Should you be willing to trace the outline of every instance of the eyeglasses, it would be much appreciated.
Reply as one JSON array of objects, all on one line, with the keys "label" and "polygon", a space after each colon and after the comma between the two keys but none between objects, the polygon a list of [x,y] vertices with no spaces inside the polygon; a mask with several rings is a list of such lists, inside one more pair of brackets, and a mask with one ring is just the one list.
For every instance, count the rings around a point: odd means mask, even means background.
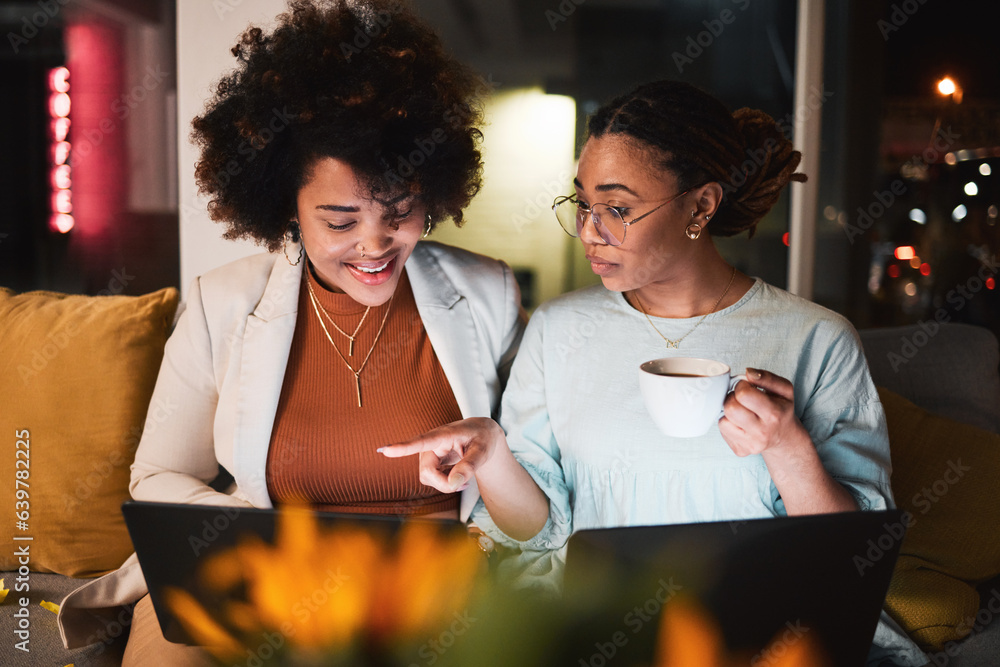
[{"label": "eyeglasses", "polygon": [[671,202],[688,193],[690,189],[684,191],[665,201],[646,213],[626,222],[622,216],[627,207],[614,207],[607,204],[597,203],[588,207],[573,196],[562,196],[555,199],[552,209],[565,232],[575,238],[581,236],[588,213],[599,236],[609,245],[618,246],[624,242],[628,227],[650,215]]}]

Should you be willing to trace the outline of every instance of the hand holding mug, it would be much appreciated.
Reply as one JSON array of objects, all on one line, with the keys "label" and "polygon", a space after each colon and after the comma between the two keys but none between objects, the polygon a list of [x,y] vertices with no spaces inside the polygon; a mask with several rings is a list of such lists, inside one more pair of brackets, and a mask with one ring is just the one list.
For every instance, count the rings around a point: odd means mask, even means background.
[{"label": "hand holding mug", "polygon": [[747,368],[747,386],[736,388],[725,400],[723,417],[719,422],[720,432],[733,451],[740,456],[776,451],[784,445],[806,441],[811,442],[794,409],[794,388],[789,380],[767,371]]}]

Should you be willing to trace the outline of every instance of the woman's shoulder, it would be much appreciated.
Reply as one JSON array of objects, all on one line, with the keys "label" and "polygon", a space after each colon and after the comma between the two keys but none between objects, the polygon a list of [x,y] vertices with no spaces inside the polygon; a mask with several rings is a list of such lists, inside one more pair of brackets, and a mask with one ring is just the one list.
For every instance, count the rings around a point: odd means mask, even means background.
[{"label": "woman's shoulder", "polygon": [[558,335],[558,332],[579,327],[582,323],[605,320],[619,311],[623,302],[619,297],[619,293],[610,291],[598,284],[568,292],[552,298],[538,306],[532,314],[528,322],[528,328],[540,334],[543,330],[549,333],[542,335]]},{"label": "woman's shoulder", "polygon": [[467,250],[435,242],[423,241],[417,244],[406,264],[414,292],[418,299],[423,295],[435,299],[446,299],[462,296],[473,299],[493,300],[499,294],[509,292],[513,295],[515,284],[513,273],[507,264],[502,261]]},{"label": "woman's shoulder", "polygon": [[421,241],[415,246],[410,259],[422,268],[435,264],[439,265],[442,269],[449,272],[460,271],[467,269],[494,271],[501,274],[507,266],[503,261],[474,252],[469,250],[432,241]]},{"label": "woman's shoulder", "polygon": [[291,288],[296,296],[301,276],[301,263],[293,266],[279,253],[258,253],[231,262],[208,271],[197,278],[191,292],[197,291],[207,310],[214,311],[249,313],[254,311],[266,293],[270,295],[270,300],[275,306],[287,302],[294,304],[295,300]]},{"label": "woman's shoulder", "polygon": [[772,285],[758,278],[759,286],[757,298],[760,305],[787,317],[802,320],[827,324],[831,326],[854,330],[848,319],[839,313],[819,304]]},{"label": "woman's shoulder", "polygon": [[273,253],[263,252],[240,258],[212,269],[199,276],[199,282],[203,285],[207,283],[211,285],[237,282],[258,276],[262,276],[266,279],[270,274],[276,259],[282,255]]},{"label": "woman's shoulder", "polygon": [[854,326],[845,316],[824,306],[769,284],[758,279],[759,289],[749,303],[753,305],[746,314],[769,321],[769,327],[775,331],[783,331],[789,340],[802,337],[816,343],[823,341],[827,344],[833,344],[837,341],[847,342],[853,347],[860,347],[860,340]]},{"label": "woman's shoulder", "polygon": [[564,293],[551,299],[540,305],[536,312],[546,314],[551,317],[573,317],[579,314],[592,313],[595,306],[606,308],[612,307],[619,303],[617,297],[619,293],[608,290],[601,284],[596,284]]}]

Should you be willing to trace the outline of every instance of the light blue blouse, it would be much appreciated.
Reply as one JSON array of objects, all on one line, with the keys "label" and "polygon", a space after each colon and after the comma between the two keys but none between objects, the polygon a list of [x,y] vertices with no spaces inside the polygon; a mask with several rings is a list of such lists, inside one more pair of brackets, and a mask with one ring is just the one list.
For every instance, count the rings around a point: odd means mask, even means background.
[{"label": "light blue blouse", "polygon": [[[784,506],[761,455],[737,457],[714,426],[702,437],[686,439],[665,437],[648,416],[639,388],[639,365],[648,360],[669,356],[700,357],[723,361],[738,375],[748,367],[768,370],[792,381],[796,414],[809,433],[827,472],[850,492],[862,510],[894,508],[889,479],[891,468],[885,417],[855,330],[843,316],[758,280],[738,302],[700,320],[651,318],[657,329],[670,340],[685,336],[678,349],[669,349],[641,312],[632,308],[620,293],[608,291],[600,285],[565,295],[540,306],[528,324],[502,400],[500,421],[512,452],[550,499],[550,518],[537,536],[520,543],[498,530],[480,499],[471,519],[500,543],[525,550],[505,569],[521,586],[558,587],[566,542],[574,529],[714,521],[738,521],[786,514]],[[877,627],[869,665],[888,659],[899,665],[921,665],[927,662],[922,652],[884,611]]]},{"label": "light blue blouse", "polygon": [[[472,519],[501,543],[532,550],[561,548],[574,530],[603,527],[752,519],[786,513],[761,455],[736,457],[715,426],[701,438],[672,438],[661,434],[647,413],[639,388],[639,365],[650,359],[671,356],[702,357],[726,362],[736,375],[748,367],[766,369],[790,380],[795,388],[795,412],[810,434],[827,471],[850,491],[862,510],[891,508],[889,447],[884,415],[855,330],[843,316],[758,280],[736,304],[708,316],[674,349],[669,349],[641,312],[632,308],[621,294],[598,286],[564,295],[539,307],[527,326],[502,402],[501,419],[511,451],[550,499],[550,518],[540,534],[525,542],[515,542],[497,529],[480,501]],[[692,329],[699,319],[651,319],[664,336],[676,340]]]}]

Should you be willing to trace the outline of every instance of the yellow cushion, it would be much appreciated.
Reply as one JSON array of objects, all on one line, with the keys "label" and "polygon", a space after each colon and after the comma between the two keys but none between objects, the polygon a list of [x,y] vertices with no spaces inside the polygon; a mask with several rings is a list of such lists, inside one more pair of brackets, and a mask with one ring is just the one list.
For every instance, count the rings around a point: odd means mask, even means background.
[{"label": "yellow cushion", "polygon": [[[130,469],[178,300],[178,290],[169,287],[141,297],[117,296],[93,297],[45,292],[16,293],[0,288],[0,447],[6,454],[0,458],[0,506],[25,514],[4,519],[0,540],[8,546],[0,552],[0,570],[18,569],[20,563],[14,549],[29,548],[28,565],[32,571],[92,577],[118,567],[133,550],[119,508],[128,497]],[[11,537],[32,537],[31,541],[14,541]],[[14,523],[23,517],[26,527]]]},{"label": "yellow cushion", "polygon": [[886,599],[886,608],[919,645],[929,650],[940,650],[945,642],[961,639],[970,632],[981,603],[975,586],[1000,574],[1000,542],[995,533],[1000,521],[1000,435],[928,413],[890,390],[878,389],[886,413],[893,464],[891,483],[897,506],[912,515],[912,524],[906,534]]}]

